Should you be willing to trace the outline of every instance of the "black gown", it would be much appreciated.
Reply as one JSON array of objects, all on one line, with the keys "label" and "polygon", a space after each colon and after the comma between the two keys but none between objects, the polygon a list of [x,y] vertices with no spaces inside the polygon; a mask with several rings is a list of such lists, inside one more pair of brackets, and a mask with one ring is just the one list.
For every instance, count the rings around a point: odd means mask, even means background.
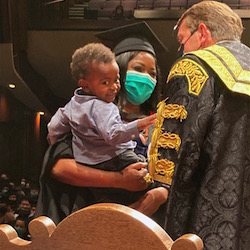
[{"label": "black gown", "polygon": [[51,174],[51,170],[54,165],[58,159],[63,158],[73,158],[71,142],[71,135],[67,135],[60,140],[59,140],[54,144],[49,147],[45,154],[39,182],[40,182],[40,189],[39,196],[37,204],[35,217],[42,216],[47,216],[52,219],[55,224],[57,224],[67,216],[76,211],[94,202],[90,192],[88,192],[88,188],[81,188],[62,183],[52,178]]},{"label": "black gown", "polygon": [[150,173],[154,178],[171,185],[170,192],[165,213],[165,229],[170,236],[175,239],[186,233],[195,233],[203,239],[206,250],[243,250],[250,249],[250,48],[238,42],[222,42],[206,49],[187,54],[175,63],[169,75],[164,95],[166,99],[158,104],[158,126],[153,133],[150,154]]}]

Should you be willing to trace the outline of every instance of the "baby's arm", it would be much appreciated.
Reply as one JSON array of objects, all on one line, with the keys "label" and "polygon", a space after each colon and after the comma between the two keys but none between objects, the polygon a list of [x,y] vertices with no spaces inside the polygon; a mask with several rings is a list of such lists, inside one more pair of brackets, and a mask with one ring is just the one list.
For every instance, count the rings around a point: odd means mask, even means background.
[{"label": "baby's arm", "polygon": [[148,116],[144,118],[138,120],[138,124],[137,124],[139,132],[140,131],[141,131],[147,128],[151,125],[156,121],[157,114],[153,114],[153,115]]},{"label": "baby's arm", "polygon": [[70,127],[69,125],[67,116],[65,114],[65,108],[59,108],[58,110],[52,118],[48,125],[48,137],[47,137],[50,144],[53,144],[64,135],[70,132]]},{"label": "baby's arm", "polygon": [[156,114],[149,116],[145,118],[136,120],[128,123],[124,123],[121,119],[118,108],[114,104],[108,103],[109,104],[101,103],[96,102],[95,108],[93,112],[93,118],[95,122],[96,127],[99,134],[108,144],[112,145],[116,145],[127,142],[138,136],[140,131],[145,129],[154,123],[156,119]]}]

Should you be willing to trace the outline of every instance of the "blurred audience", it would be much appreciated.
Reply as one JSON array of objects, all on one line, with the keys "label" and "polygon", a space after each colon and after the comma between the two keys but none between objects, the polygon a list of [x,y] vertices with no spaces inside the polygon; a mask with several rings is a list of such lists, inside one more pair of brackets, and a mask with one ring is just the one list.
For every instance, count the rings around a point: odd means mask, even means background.
[{"label": "blurred audience", "polygon": [[12,226],[14,226],[16,219],[15,215],[14,214],[10,209],[6,202],[5,202],[1,200],[0,201],[0,224],[8,224]]},{"label": "blurred audience", "polygon": [[0,176],[0,224],[8,224],[12,226],[16,230],[19,237],[26,240],[30,240],[30,236],[28,230],[28,225],[30,221],[34,218],[39,191],[38,184],[34,184],[23,178],[19,181],[14,181],[9,177],[7,173],[2,173]]},{"label": "blurred audience", "polygon": [[19,215],[16,219],[14,227],[19,237],[25,240],[31,240],[31,238],[28,232],[28,223],[27,218],[20,216]]}]

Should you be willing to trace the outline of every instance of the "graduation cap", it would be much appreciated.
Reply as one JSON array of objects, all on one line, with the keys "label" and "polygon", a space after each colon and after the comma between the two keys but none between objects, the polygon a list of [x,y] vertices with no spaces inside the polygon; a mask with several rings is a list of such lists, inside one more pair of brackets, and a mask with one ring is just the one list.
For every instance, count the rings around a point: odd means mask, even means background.
[{"label": "graduation cap", "polygon": [[[139,22],[119,27],[95,34],[101,41],[112,49],[116,56],[125,52],[132,51],[143,51],[148,52],[152,54],[159,60],[164,57],[165,53],[167,52],[167,48],[166,48],[146,22],[142,21],[143,22]],[[166,60],[166,58],[163,59]]]}]

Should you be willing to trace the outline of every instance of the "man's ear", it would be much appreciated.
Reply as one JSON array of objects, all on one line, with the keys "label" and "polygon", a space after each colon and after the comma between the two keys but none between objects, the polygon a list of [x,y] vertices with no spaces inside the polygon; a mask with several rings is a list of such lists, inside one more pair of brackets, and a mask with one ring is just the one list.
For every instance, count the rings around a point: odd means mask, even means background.
[{"label": "man's ear", "polygon": [[211,31],[209,29],[204,23],[200,23],[198,29],[200,33],[200,39],[201,47],[204,48],[210,46],[215,43],[215,41],[212,37]]},{"label": "man's ear", "polygon": [[211,35],[210,31],[209,30],[205,24],[204,23],[200,23],[198,29],[200,34],[200,38],[201,44],[204,44],[206,41],[209,35]]},{"label": "man's ear", "polygon": [[78,82],[79,87],[81,87],[82,88],[84,92],[88,93],[89,91],[89,82],[88,81],[84,79],[80,79]]}]

